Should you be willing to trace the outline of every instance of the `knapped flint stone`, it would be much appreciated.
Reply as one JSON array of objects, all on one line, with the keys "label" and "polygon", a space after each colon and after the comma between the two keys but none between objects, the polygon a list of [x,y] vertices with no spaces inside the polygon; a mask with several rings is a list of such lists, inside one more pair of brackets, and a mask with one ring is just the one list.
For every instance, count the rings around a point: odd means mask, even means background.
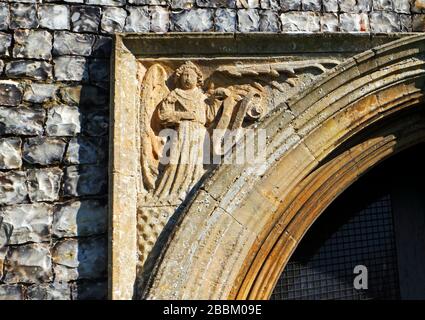
[{"label": "knapped flint stone", "polygon": [[12,108],[8,107],[0,107],[0,135],[8,134],[17,135],[41,135],[43,132],[43,125],[45,117],[45,112],[42,108],[38,108],[34,107],[30,108],[21,106],[21,107]]},{"label": "knapped flint stone", "polygon": [[0,284],[0,300],[23,300],[24,298],[22,285],[17,284],[17,285]]},{"label": "knapped flint stone", "polygon": [[15,169],[19,168],[22,164],[21,153],[21,139],[17,137],[10,137],[8,138],[0,138],[0,169]]},{"label": "knapped flint stone", "polygon": [[62,161],[66,146],[66,142],[62,139],[58,138],[40,137],[35,137],[26,139],[24,144],[23,151],[23,158],[27,163],[32,164],[48,165],[58,163]]},{"label": "knapped flint stone", "polygon": [[62,56],[54,58],[55,79],[61,81],[84,81],[88,80],[88,68],[86,58],[82,57],[70,56]]},{"label": "knapped flint stone", "polygon": [[261,11],[260,14],[259,30],[262,32],[279,32],[280,30],[280,21],[277,12],[266,10],[268,11]]},{"label": "knapped flint stone", "polygon": [[150,17],[149,10],[145,7],[133,7],[127,6],[126,9],[129,13],[129,14],[125,22],[125,26],[124,31],[127,32],[148,32],[150,29]]},{"label": "knapped flint stone", "polygon": [[214,26],[213,21],[213,9],[193,9],[191,10],[185,10],[176,12],[172,12],[171,19],[173,26],[173,31],[188,32],[201,32],[212,31]]},{"label": "knapped flint stone", "polygon": [[128,0],[129,5],[130,4],[141,5],[167,5],[169,0]]},{"label": "knapped flint stone", "polygon": [[345,32],[352,32],[369,31],[369,19],[367,14],[363,13],[358,14],[342,13],[344,14],[340,14],[340,31]]},{"label": "knapped flint stone", "polygon": [[104,106],[108,104],[108,92],[105,90],[95,86],[88,85],[70,86],[62,87],[59,91],[60,97],[62,101],[66,104],[71,105]]},{"label": "knapped flint stone", "polygon": [[111,33],[122,32],[124,28],[127,15],[127,14],[126,10],[122,8],[111,7],[103,9],[103,12],[101,20],[101,30],[107,33]]},{"label": "knapped flint stone", "polygon": [[46,124],[46,131],[47,135],[52,136],[73,136],[81,132],[80,117],[80,113],[77,107],[73,106],[57,105],[59,106],[54,106],[48,110],[48,114]]},{"label": "knapped flint stone", "polygon": [[2,215],[5,222],[13,226],[12,234],[9,240],[9,244],[13,245],[22,244],[29,242],[36,242],[49,241],[51,237],[50,233],[53,217],[53,206],[45,203],[35,203],[33,204],[24,204],[2,207],[0,209],[0,215]]},{"label": "knapped flint stone", "polygon": [[120,6],[125,5],[126,0],[88,0],[85,2],[89,5],[93,5],[108,6]]},{"label": "knapped flint stone", "polygon": [[324,0],[323,2],[322,0],[323,6],[323,8],[325,12],[338,12],[338,4],[339,0]]},{"label": "knapped flint stone", "polygon": [[[96,238],[94,239],[79,240],[75,239],[69,239],[58,242],[54,247],[52,253],[52,259],[55,264],[55,275],[56,273],[56,265],[72,268],[76,271],[73,275],[73,279],[68,279],[69,280],[75,280],[75,274],[78,274],[78,279],[92,279],[101,278],[105,276],[107,264],[107,243],[105,238]],[[61,278],[61,281],[65,281],[66,279]]]},{"label": "knapped flint stone", "polygon": [[218,7],[227,8],[236,8],[236,0],[196,0],[196,2],[197,6],[201,7],[212,8],[220,8]]},{"label": "knapped flint stone", "polygon": [[64,162],[67,164],[91,164],[100,163],[106,160],[106,155],[108,148],[106,139],[101,138],[85,137],[80,137],[76,138],[72,138],[69,143],[65,157]]},{"label": "knapped flint stone", "polygon": [[16,106],[20,104],[21,103],[22,95],[22,89],[19,83],[14,81],[6,80],[0,80],[0,105],[9,106]]},{"label": "knapped flint stone", "polygon": [[286,11],[299,10],[301,9],[301,0],[280,0],[280,5],[282,9],[282,10]]},{"label": "knapped flint stone", "polygon": [[91,195],[102,194],[106,192],[107,186],[107,174],[105,166],[85,165],[78,166],[70,166],[65,169],[64,186],[64,196],[76,196]]},{"label": "knapped flint stone", "polygon": [[318,13],[314,12],[288,12],[281,14],[282,32],[316,32],[320,31],[320,17]]},{"label": "knapped flint stone", "polygon": [[4,67],[4,63],[3,60],[0,60],[0,75],[2,75]]},{"label": "knapped flint stone", "polygon": [[[302,0],[302,10],[309,11],[315,11],[319,12],[321,11],[321,7],[322,1],[320,0]],[[323,1],[326,2],[326,1],[327,0]]]},{"label": "knapped flint stone", "polygon": [[109,75],[110,69],[109,71],[110,64],[109,60],[103,59],[96,59],[98,58],[90,60],[89,66],[89,70],[90,80],[93,82],[102,82],[109,81]]},{"label": "knapped flint stone", "polygon": [[92,6],[73,6],[71,14],[72,30],[75,32],[97,32],[98,30],[101,19],[101,8]]},{"label": "knapped flint stone", "polygon": [[32,202],[47,201],[54,201],[59,199],[59,194],[63,173],[61,169],[57,168],[45,168],[41,169],[30,169],[27,171],[28,183],[28,189],[29,197]]},{"label": "knapped flint stone", "polygon": [[370,24],[372,32],[381,33],[400,32],[400,23],[398,15],[392,12],[378,11],[370,13]]},{"label": "knapped flint stone", "polygon": [[54,100],[56,95],[57,87],[55,84],[32,83],[26,86],[24,94],[23,99],[28,102],[40,104],[49,101]]},{"label": "knapped flint stone", "polygon": [[41,27],[53,30],[70,30],[70,11],[69,6],[57,4],[53,4],[51,5],[40,5],[38,11],[39,23],[40,27]]},{"label": "knapped flint stone", "polygon": [[0,30],[7,30],[9,26],[10,17],[9,10],[9,4],[7,3],[2,3],[4,2],[0,3]]},{"label": "knapped flint stone", "polygon": [[6,172],[0,172],[0,204],[15,204],[22,203],[26,199],[27,195],[26,177],[26,173],[22,171],[10,171]]},{"label": "knapped flint stone", "polygon": [[96,36],[96,40],[93,47],[93,52],[92,56],[101,57],[110,57],[111,51],[112,53],[112,38],[104,36],[98,36],[100,35]]},{"label": "knapped flint stone", "polygon": [[6,64],[5,71],[6,75],[11,78],[28,78],[34,80],[45,80],[52,77],[52,66],[50,63],[43,61],[18,60],[17,60],[10,62]]},{"label": "knapped flint stone", "polygon": [[383,10],[390,11],[393,9],[393,0],[373,0],[373,9],[377,11]]},{"label": "knapped flint stone", "polygon": [[27,296],[29,300],[71,300],[71,290],[69,284],[65,283],[52,282],[54,283],[49,283],[38,285],[33,285],[28,287],[27,292]]},{"label": "knapped flint stone", "polygon": [[96,282],[90,281],[76,281],[72,290],[72,296],[74,300],[103,300],[107,299],[108,289],[108,285],[107,281]]},{"label": "knapped flint stone", "polygon": [[259,10],[251,9],[241,9],[237,11],[238,21],[238,30],[241,32],[252,32],[259,31],[259,25],[260,17],[258,11]]},{"label": "knapped flint stone", "polygon": [[195,0],[171,0],[171,8],[174,9],[190,9],[194,6],[195,2]]},{"label": "knapped flint stone", "polygon": [[12,36],[9,34],[0,32],[0,57],[6,57],[10,55],[9,50],[12,40]]},{"label": "knapped flint stone", "polygon": [[236,0],[236,6],[237,8],[248,9],[260,8],[260,0]]},{"label": "knapped flint stone", "polygon": [[324,13],[321,17],[321,31],[324,32],[338,32],[339,30],[339,22],[338,15],[335,13]]},{"label": "knapped flint stone", "polygon": [[52,277],[51,258],[49,247],[49,244],[41,243],[34,243],[11,248],[9,252],[5,266],[6,273],[5,271],[4,281],[7,283],[15,283],[19,282],[32,283],[38,283],[51,281]]},{"label": "knapped flint stone", "polygon": [[94,35],[90,34],[83,34],[75,33],[64,31],[58,31],[54,33],[53,54],[57,56],[64,55],[76,55],[87,56],[91,55],[93,46],[96,39]]},{"label": "knapped flint stone", "polygon": [[226,9],[220,8],[216,10],[215,15],[215,31],[220,32],[235,32],[236,30],[236,10],[232,9]]},{"label": "knapped flint stone", "polygon": [[425,32],[425,14],[416,14],[414,15],[413,16],[412,27],[412,31],[415,32]]},{"label": "knapped flint stone", "polygon": [[151,21],[150,24],[150,30],[153,32],[167,32],[169,28],[170,23],[169,12],[166,8],[158,6],[153,6],[155,7],[151,7],[150,12]]},{"label": "knapped flint stone", "polygon": [[343,0],[339,2],[340,6],[340,10],[341,12],[350,13],[366,13],[371,11],[372,9],[372,0]]},{"label": "knapped flint stone", "polygon": [[[0,213],[0,266],[1,264],[0,270],[0,275],[3,269],[1,263],[2,263],[4,259],[7,252],[7,247],[5,247],[9,244],[9,240],[12,234],[13,230],[13,226],[3,220],[3,217]],[[3,276],[0,276],[0,280],[1,278]]]},{"label": "knapped flint stone", "polygon": [[410,0],[392,0],[395,12],[400,13],[410,14],[411,13],[410,8]]},{"label": "knapped flint stone", "polygon": [[103,136],[108,134],[109,126],[109,118],[108,114],[104,111],[95,111],[84,114],[83,121],[83,131],[85,135],[92,136]]},{"label": "knapped flint stone", "polygon": [[412,32],[412,16],[408,15],[401,15],[399,16],[400,20],[401,32]]},{"label": "knapped flint stone", "polygon": [[275,10],[279,10],[280,8],[280,1],[278,0],[261,0],[260,2],[260,6],[262,9]]},{"label": "knapped flint stone", "polygon": [[55,281],[62,282],[67,282],[75,280],[79,279],[78,278],[78,269],[76,268],[67,267],[62,265],[53,263],[55,276]]},{"label": "knapped flint stone", "polygon": [[14,37],[15,42],[13,50],[13,57],[18,58],[25,58],[42,59],[47,60],[51,59],[52,39],[52,35],[48,31],[40,30],[15,30]]},{"label": "knapped flint stone", "polygon": [[10,29],[16,29],[20,28],[27,29],[36,28],[38,27],[38,23],[36,5],[34,4],[14,3],[10,3]]},{"label": "knapped flint stone", "polygon": [[52,230],[52,234],[58,238],[69,237],[86,236],[102,234],[107,232],[107,205],[97,200],[86,200],[84,201],[75,201],[56,205],[54,215]]}]

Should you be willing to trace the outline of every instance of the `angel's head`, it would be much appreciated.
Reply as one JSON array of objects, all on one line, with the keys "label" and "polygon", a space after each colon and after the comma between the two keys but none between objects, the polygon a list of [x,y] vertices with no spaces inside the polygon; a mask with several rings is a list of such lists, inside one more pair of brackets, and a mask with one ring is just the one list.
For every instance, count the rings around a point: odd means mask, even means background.
[{"label": "angel's head", "polygon": [[203,86],[203,77],[202,73],[198,67],[194,64],[189,61],[182,65],[175,71],[176,83],[177,86],[185,90],[192,89],[198,86]]}]

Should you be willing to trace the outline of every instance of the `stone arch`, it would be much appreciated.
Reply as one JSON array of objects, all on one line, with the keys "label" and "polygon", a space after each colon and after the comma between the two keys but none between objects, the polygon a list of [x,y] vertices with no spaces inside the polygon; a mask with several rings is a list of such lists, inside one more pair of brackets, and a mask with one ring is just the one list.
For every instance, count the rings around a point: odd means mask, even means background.
[{"label": "stone arch", "polygon": [[222,165],[206,180],[178,222],[158,261],[145,297],[153,299],[268,299],[286,263],[299,242],[312,224],[335,198],[370,168],[393,154],[425,139],[423,103],[425,86],[425,35],[414,35],[368,51],[349,59],[324,76],[311,87],[275,109],[258,127],[267,131],[266,164]]}]

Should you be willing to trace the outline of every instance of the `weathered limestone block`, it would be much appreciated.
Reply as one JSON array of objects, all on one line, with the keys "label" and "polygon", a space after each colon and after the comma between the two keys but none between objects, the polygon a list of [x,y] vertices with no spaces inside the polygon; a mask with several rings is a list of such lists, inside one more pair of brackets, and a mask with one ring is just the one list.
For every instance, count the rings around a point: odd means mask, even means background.
[{"label": "weathered limestone block", "polygon": [[283,11],[293,11],[300,10],[301,8],[301,0],[280,0],[280,4]]},{"label": "weathered limestone block", "polygon": [[28,78],[34,80],[45,80],[52,77],[52,66],[50,63],[43,61],[18,60],[17,60],[15,60],[6,64],[5,71],[6,75],[11,78]]},{"label": "weathered limestone block", "polygon": [[340,7],[340,11],[346,13],[366,13],[371,11],[372,9],[372,0],[340,0],[339,3]]},{"label": "weathered limestone block", "polygon": [[127,32],[149,32],[150,28],[150,17],[149,10],[145,7],[139,7],[127,6],[126,9],[129,13],[129,14],[125,22],[125,26],[124,31]]},{"label": "weathered limestone block", "polygon": [[10,6],[10,29],[16,29],[21,28],[26,29],[37,28],[38,26],[37,9],[35,4],[11,3]]},{"label": "weathered limestone block", "polygon": [[10,55],[9,50],[12,40],[12,36],[9,34],[4,33],[0,32],[0,57],[6,57]]},{"label": "weathered limestone block", "polygon": [[3,216],[3,221],[13,226],[12,233],[8,243],[14,245],[30,242],[36,242],[49,241],[51,237],[50,231],[53,218],[53,206],[45,203],[36,203],[32,204],[24,204],[2,207],[0,209],[0,215]]},{"label": "weathered limestone block", "polygon": [[37,285],[33,285],[27,288],[27,296],[29,300],[71,300],[71,290],[69,284],[63,283],[54,282],[52,283]]},{"label": "weathered limestone block", "polygon": [[51,5],[40,5],[38,11],[39,25],[41,27],[53,30],[70,30],[70,11],[69,6],[57,4],[53,4]]},{"label": "weathered limestone block", "polygon": [[279,0],[260,0],[260,5],[261,9],[274,10],[278,10],[280,9],[280,5]]},{"label": "weathered limestone block", "polygon": [[101,24],[101,28],[103,32],[109,33],[122,32],[124,28],[127,15],[127,14],[126,10],[122,8],[110,7],[104,9],[102,15]]},{"label": "weathered limestone block", "polygon": [[108,104],[108,92],[105,90],[95,86],[86,85],[82,86],[80,85],[78,86],[67,86],[63,87],[59,90],[59,94],[62,101],[66,104],[70,105],[105,106]]},{"label": "weathered limestone block", "polygon": [[370,30],[369,25],[369,20],[368,15],[363,13],[359,14],[356,14],[344,13],[340,15],[340,30],[343,32],[353,32],[368,31]]},{"label": "weathered limestone block", "polygon": [[92,56],[101,57],[107,57],[109,58],[112,51],[112,38],[98,35],[97,37],[96,35],[96,40],[94,45],[93,48],[93,52]]},{"label": "weathered limestone block", "polygon": [[50,256],[49,244],[41,243],[35,243],[33,244],[24,245],[13,248],[11,248],[5,265],[5,271],[4,282],[9,283],[25,282],[28,283],[38,283],[52,281],[51,254]]},{"label": "weathered limestone block", "polygon": [[46,133],[50,136],[73,136],[81,132],[80,117],[80,113],[77,107],[73,106],[57,105],[59,106],[54,106],[48,110],[48,114],[46,124]]},{"label": "weathered limestone block", "polygon": [[23,100],[28,102],[40,104],[49,101],[54,100],[56,95],[57,88],[58,87],[54,84],[30,83],[32,84],[27,85],[24,93]]},{"label": "weathered limestone block", "polygon": [[237,8],[248,9],[260,8],[260,0],[236,0],[236,6]]},{"label": "weathered limestone block", "polygon": [[74,201],[56,205],[54,215],[52,230],[52,234],[58,238],[84,236],[96,235],[106,233],[107,229],[107,206],[100,201],[94,200],[87,200],[83,201]]},{"label": "weathered limestone block", "polygon": [[87,0],[87,2],[86,3],[90,5],[110,6],[120,6],[125,5],[126,0]]},{"label": "weathered limestone block", "polygon": [[22,99],[22,90],[21,86],[18,82],[7,80],[0,80],[0,105],[9,106],[16,106],[20,104]]},{"label": "weathered limestone block", "polygon": [[425,32],[425,14],[415,14],[414,16],[413,14],[412,27],[412,31],[417,32]]},{"label": "weathered limestone block", "polygon": [[58,138],[38,137],[35,137],[26,139],[24,144],[23,151],[23,158],[26,162],[31,164],[48,165],[62,162],[62,161],[66,146],[66,141],[62,139]]},{"label": "weathered limestone block", "polygon": [[55,201],[59,199],[59,192],[61,184],[61,181],[63,174],[62,170],[58,168],[46,168],[42,169],[30,169],[27,171],[28,181],[28,189],[29,197],[32,202],[47,201]]},{"label": "weathered limestone block", "polygon": [[69,196],[76,196],[91,195],[102,194],[106,192],[107,184],[107,168],[103,166],[81,165],[79,166],[70,166],[65,169],[64,186],[64,195]]},{"label": "weathered limestone block", "polygon": [[93,164],[103,162],[106,158],[107,146],[106,139],[99,138],[85,137],[79,137],[77,138],[72,138],[69,143],[65,157],[64,162],[67,164]]},{"label": "weathered limestone block", "polygon": [[196,2],[197,6],[201,7],[212,8],[220,8],[218,7],[227,8],[236,8],[236,0],[196,0]]},{"label": "weathered limestone block", "polygon": [[18,58],[28,58],[48,60],[51,59],[52,41],[52,35],[48,31],[40,30],[22,30],[20,29],[15,31],[14,36],[14,40],[13,57]]},{"label": "weathered limestone block", "polygon": [[323,3],[323,8],[325,12],[338,12],[338,0],[324,0]]},{"label": "weathered limestone block", "polygon": [[98,59],[96,58],[89,61],[89,72],[90,80],[93,82],[105,82],[109,81],[109,73],[110,61],[105,59]]},{"label": "weathered limestone block", "polygon": [[400,32],[400,25],[399,16],[392,12],[378,11],[370,13],[370,21],[371,31],[374,32],[388,33],[393,32]]},{"label": "weathered limestone block", "polygon": [[16,108],[4,107],[0,107],[0,134],[25,135],[41,135],[43,132],[43,125],[45,117],[45,112],[42,108],[38,108],[34,107],[30,108],[21,106]]},{"label": "weathered limestone block", "polygon": [[21,139],[17,137],[10,137],[8,138],[0,138],[0,169],[15,169],[19,168],[22,164],[21,153]]},{"label": "weathered limestone block", "polygon": [[[104,238],[96,238],[94,239],[79,240],[73,239],[64,240],[57,243],[54,247],[52,253],[52,259],[55,264],[54,269],[57,276],[56,270],[58,265],[68,268],[74,269],[74,272],[67,274],[72,276],[72,278],[68,279],[60,277],[60,281],[83,279],[94,279],[104,277],[106,272],[107,262],[107,243]],[[66,273],[61,273],[62,276],[67,275]]]},{"label": "weathered limestone block", "polygon": [[72,296],[74,300],[103,300],[107,299],[108,289],[108,285],[107,281],[95,282],[77,281],[72,289]]},{"label": "weathered limestone block", "polygon": [[[315,11],[320,12],[321,10],[322,0],[302,0],[302,10],[309,11]],[[324,2],[326,2],[325,0]]]},{"label": "weathered limestone block", "polygon": [[385,10],[387,11],[391,11],[393,8],[393,0],[373,0],[373,9],[377,11]]},{"label": "weathered limestone block", "polygon": [[95,41],[95,36],[91,34],[83,34],[75,33],[64,31],[58,31],[54,33],[53,54],[57,56],[64,55],[76,55],[87,56],[91,55],[93,46]]},{"label": "weathered limestone block", "polygon": [[318,13],[312,12],[287,12],[280,15],[282,26],[282,32],[316,32],[320,31],[320,17]]},{"label": "weathered limestone block", "polygon": [[171,0],[171,8],[174,9],[190,9],[194,6],[195,2],[195,0]]},{"label": "weathered limestone block", "polygon": [[150,12],[150,30],[153,32],[167,32],[169,28],[170,24],[169,12],[166,8],[158,6],[154,6],[156,7],[151,7]]},{"label": "weathered limestone block", "polygon": [[0,30],[7,30],[9,26],[10,17],[9,10],[9,4],[7,3],[2,3],[4,2],[0,3]]},{"label": "weathered limestone block", "polygon": [[411,13],[410,8],[410,0],[392,0],[395,12],[400,13],[410,14]]},{"label": "weathered limestone block", "polygon": [[6,172],[0,172],[0,204],[13,204],[22,203],[26,199],[27,195],[26,177],[26,173],[22,171],[10,171]]},{"label": "weathered limestone block", "polygon": [[236,10],[232,9],[228,9],[220,8],[215,11],[215,31],[220,32],[235,32],[236,30]]},{"label": "weathered limestone block", "polygon": [[266,10],[268,11],[261,11],[260,13],[259,30],[263,32],[279,32],[280,30],[280,21],[279,16],[277,12]]},{"label": "weathered limestone block", "polygon": [[171,20],[173,27],[173,31],[188,32],[203,32],[212,31],[214,26],[213,21],[213,10],[209,9],[193,9],[191,10],[185,10],[177,12],[173,12],[171,16]]},{"label": "weathered limestone block", "polygon": [[88,80],[88,71],[87,62],[84,57],[65,56],[61,56],[54,59],[55,79],[61,81],[84,81]]},{"label": "weathered limestone block", "polygon": [[101,8],[92,6],[75,6],[70,10],[72,10],[71,14],[72,30],[75,32],[97,32],[98,30],[101,19]]},{"label": "weathered limestone block", "polygon": [[400,24],[401,32],[412,32],[412,16],[408,15],[401,15],[399,16],[400,20]]},{"label": "weathered limestone block", "polygon": [[250,32],[259,31],[259,25],[260,17],[258,11],[259,10],[251,9],[242,9],[237,11],[238,19],[238,30],[241,32]]},{"label": "weathered limestone block", "polygon": [[108,134],[109,122],[109,118],[107,112],[103,111],[95,111],[84,114],[83,123],[83,133],[89,136],[103,136]]},{"label": "weathered limestone block", "polygon": [[339,19],[337,14],[335,13],[324,13],[321,17],[321,31],[324,32],[338,32],[339,30]]},{"label": "weathered limestone block", "polygon": [[0,300],[23,300],[24,298],[22,285],[17,284],[17,285],[0,284]]}]

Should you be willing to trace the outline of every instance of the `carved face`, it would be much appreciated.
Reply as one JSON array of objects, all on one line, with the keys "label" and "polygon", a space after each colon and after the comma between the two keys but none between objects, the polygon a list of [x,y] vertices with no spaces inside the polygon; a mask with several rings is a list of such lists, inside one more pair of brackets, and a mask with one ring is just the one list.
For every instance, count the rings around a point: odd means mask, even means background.
[{"label": "carved face", "polygon": [[190,68],[186,68],[182,73],[180,77],[180,84],[181,88],[186,90],[195,88],[197,86],[198,78],[196,72]]}]

